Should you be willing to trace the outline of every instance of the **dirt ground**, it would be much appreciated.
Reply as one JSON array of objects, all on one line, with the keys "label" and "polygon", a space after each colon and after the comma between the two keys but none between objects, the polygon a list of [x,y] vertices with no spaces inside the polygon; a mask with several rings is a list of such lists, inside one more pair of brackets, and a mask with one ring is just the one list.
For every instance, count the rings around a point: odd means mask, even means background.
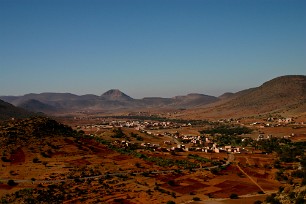
[{"label": "dirt ground", "polygon": [[[11,187],[4,183],[0,185],[1,195],[12,192],[25,187],[34,187],[39,183],[39,180],[65,180],[73,172],[77,172],[73,174],[81,176],[82,169],[98,169],[101,173],[126,172],[134,172],[166,170],[168,168],[162,168],[138,158],[120,154],[109,149],[105,146],[90,140],[82,140],[82,147],[71,138],[66,138],[61,141],[61,148],[55,151],[49,159],[38,155],[39,163],[33,163],[33,158],[38,156],[30,150],[24,147],[18,150],[12,154],[11,158],[19,163],[9,163],[1,162],[1,166],[2,178],[12,178],[17,181],[24,179],[28,180],[35,178],[36,182],[21,183],[17,186]],[[169,200],[173,200],[178,203],[183,203],[192,200],[193,197],[198,197],[202,200],[206,200],[210,197],[217,198],[228,198],[232,193],[236,193],[240,196],[247,194],[256,195],[259,190],[248,178],[241,176],[239,170],[233,165],[215,175],[209,171],[205,170],[194,172],[185,171],[180,174],[168,173],[164,172],[153,176],[144,176],[140,174],[131,177],[126,181],[119,182],[125,187],[112,192],[109,196],[103,196],[102,200],[107,203],[111,203],[112,200],[120,198],[127,200],[123,203],[142,203],[149,199],[153,203],[167,202]],[[280,184],[271,182],[268,171],[268,176],[264,176],[260,173],[255,174],[246,168],[245,170],[262,185],[262,187],[268,190],[276,190]],[[205,154],[209,158],[226,158],[227,154],[219,154],[213,155]],[[256,162],[261,166],[260,162],[267,158],[262,158],[257,161],[255,156],[249,158],[250,162]],[[156,184],[170,194],[154,190]],[[169,180],[174,180],[176,185],[169,185]],[[141,168],[136,168],[135,163],[140,163]],[[172,192],[176,193],[176,198],[171,196]],[[240,161],[243,156],[239,155],[238,160]],[[146,193],[151,188],[152,193]],[[12,170],[16,173],[12,176]],[[267,182],[271,186],[265,186]],[[205,152],[200,155],[204,156]],[[123,193],[127,190],[128,193]]]},{"label": "dirt ground", "polygon": [[[0,197],[7,193],[11,193],[24,188],[35,188],[40,184],[47,188],[48,184],[64,181],[70,189],[87,189],[86,197],[87,201],[94,203],[99,199],[101,203],[113,203],[117,200],[124,203],[145,203],[149,201],[153,204],[165,203],[170,200],[180,203],[190,202],[195,197],[199,197],[202,201],[194,203],[208,203],[212,204],[223,203],[229,204],[234,203],[252,203],[257,200],[264,200],[266,195],[257,194],[261,191],[258,185],[268,192],[277,191],[281,184],[274,179],[275,171],[271,165],[275,159],[275,155],[253,154],[235,154],[235,160],[233,164],[215,174],[208,170],[201,169],[193,171],[179,167],[161,167],[156,164],[137,157],[117,152],[89,138],[57,137],[59,138],[50,138],[46,141],[42,141],[26,146],[18,147],[8,155],[9,162],[0,161]],[[150,156],[179,160],[186,159],[191,152],[179,152],[175,155],[168,153],[141,150],[141,153]],[[227,153],[215,153],[193,152],[192,153],[211,160],[225,160],[229,157]],[[140,134],[144,139],[138,143],[147,142],[161,144],[170,138]],[[112,130],[106,130],[98,136],[111,141],[118,140],[110,137]],[[12,179],[20,183],[16,186],[7,186],[7,179]],[[240,197],[234,200],[228,199],[233,192]],[[191,134],[199,131],[185,128],[186,133]],[[75,180],[86,178],[92,176],[99,176],[94,178],[86,179],[81,182]],[[65,203],[76,203],[71,197],[70,201]],[[278,129],[282,131],[289,131],[289,129]],[[129,134],[132,130],[125,130]],[[245,174],[238,168],[238,164]],[[178,173],[174,169],[182,170]],[[4,151],[1,146],[0,152]]]}]

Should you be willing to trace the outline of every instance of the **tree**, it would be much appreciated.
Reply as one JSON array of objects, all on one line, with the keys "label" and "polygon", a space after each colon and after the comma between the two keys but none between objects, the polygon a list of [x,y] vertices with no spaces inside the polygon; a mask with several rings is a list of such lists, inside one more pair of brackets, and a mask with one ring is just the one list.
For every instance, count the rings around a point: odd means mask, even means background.
[{"label": "tree", "polygon": [[6,158],[6,156],[2,156],[1,159],[3,162],[11,162],[11,160]]},{"label": "tree", "polygon": [[302,197],[298,197],[295,202],[295,204],[300,204],[305,203],[306,200]]},{"label": "tree", "polygon": [[258,191],[258,194],[266,194],[262,191]]},{"label": "tree", "polygon": [[119,129],[114,129],[113,132],[115,134],[110,137],[117,138],[123,138],[127,136],[123,133],[123,132],[121,128],[117,128]]},{"label": "tree", "polygon": [[138,169],[139,168],[141,167],[141,164],[138,162],[136,162],[135,165]]},{"label": "tree", "polygon": [[213,168],[210,170],[212,174],[216,174],[215,175],[219,173],[220,169],[218,168]]},{"label": "tree", "polygon": [[230,196],[230,199],[238,199],[238,195],[234,193],[233,192]]},{"label": "tree", "polygon": [[168,185],[173,186],[175,186],[175,181],[174,180],[170,180],[166,183],[168,183]]},{"label": "tree", "polygon": [[16,186],[18,184],[13,180],[8,180],[7,184],[10,186]]},{"label": "tree", "polygon": [[39,163],[40,162],[38,158],[36,157],[34,158],[33,159],[33,163]]},{"label": "tree", "polygon": [[268,203],[275,204],[280,204],[280,202],[276,197],[275,199],[276,195],[277,194],[273,193],[271,195],[266,197],[265,201]]},{"label": "tree", "polygon": [[177,204],[173,201],[167,201],[167,203],[165,204]]},{"label": "tree", "polygon": [[202,200],[198,197],[193,197],[193,201],[199,201]]}]

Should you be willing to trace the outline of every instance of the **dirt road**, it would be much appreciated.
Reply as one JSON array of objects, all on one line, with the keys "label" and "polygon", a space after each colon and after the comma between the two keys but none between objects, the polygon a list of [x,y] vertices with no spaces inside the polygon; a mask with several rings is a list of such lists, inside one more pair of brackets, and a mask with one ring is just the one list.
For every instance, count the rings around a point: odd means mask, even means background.
[{"label": "dirt road", "polygon": [[258,186],[261,191],[265,193],[265,191],[254,179],[250,176],[237,164],[236,166],[237,166],[240,171],[244,174],[257,186]]}]

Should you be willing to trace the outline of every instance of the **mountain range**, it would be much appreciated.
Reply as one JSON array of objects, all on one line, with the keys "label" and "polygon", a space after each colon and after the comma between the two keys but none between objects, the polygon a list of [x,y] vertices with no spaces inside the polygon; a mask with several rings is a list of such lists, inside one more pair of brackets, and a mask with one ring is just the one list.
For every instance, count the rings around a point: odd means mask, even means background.
[{"label": "mountain range", "polygon": [[134,99],[117,89],[112,89],[99,96],[91,94],[78,96],[70,93],[55,93],[27,94],[23,96],[0,96],[0,99],[16,106],[30,111],[47,113],[62,112],[85,111],[112,111],[125,109],[146,108],[163,108],[167,107],[176,108],[190,108],[194,106],[212,103],[219,100],[217,97],[200,94],[189,94],[185,96],[178,96],[171,98],[149,97],[141,99]]},{"label": "mountain range", "polygon": [[298,112],[305,112],[306,90],[306,76],[302,75],[290,75],[275,78],[262,84],[261,86],[240,91],[236,93],[226,93],[218,97],[194,93],[183,96],[177,96],[172,98],[148,97],[141,99],[134,99],[119,90],[115,89],[110,90],[99,96],[91,94],[83,95],[77,95],[69,93],[54,93],[28,94],[21,96],[0,96],[0,99],[15,106],[34,112],[41,112],[49,114],[64,113],[80,111],[105,112],[112,112],[120,110],[143,110],[148,108],[181,110],[188,109],[182,114],[192,114],[201,115],[218,114],[229,115],[237,113],[244,114],[244,113],[255,114],[272,111],[293,109]]}]

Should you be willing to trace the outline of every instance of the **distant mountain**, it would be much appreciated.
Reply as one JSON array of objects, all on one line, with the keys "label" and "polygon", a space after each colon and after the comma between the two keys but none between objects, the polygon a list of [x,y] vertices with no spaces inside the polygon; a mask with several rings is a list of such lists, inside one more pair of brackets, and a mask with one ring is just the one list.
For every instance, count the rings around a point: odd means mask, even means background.
[{"label": "distant mountain", "polygon": [[216,102],[218,98],[201,94],[189,94],[185,96],[179,96],[171,98],[150,97],[141,99],[134,99],[117,89],[112,89],[99,96],[89,94],[80,96],[68,93],[51,93],[31,94],[27,94],[23,96],[0,96],[1,99],[8,101],[17,106],[32,111],[50,114],[61,112],[88,111],[103,111],[126,110],[130,110],[152,108],[168,108],[173,109],[188,108],[196,106]]},{"label": "distant mountain", "polygon": [[57,109],[53,106],[46,104],[34,99],[30,99],[22,103],[20,103],[18,107],[20,107],[26,110],[28,110],[34,112],[41,112],[48,113],[56,111]]},{"label": "distant mountain", "polygon": [[20,108],[16,107],[9,103],[5,102],[1,100],[0,101],[0,120],[4,120],[12,118],[23,118],[35,115],[35,114],[32,113]]},{"label": "distant mountain", "polygon": [[85,94],[87,95],[83,95],[79,96],[79,99],[86,100],[98,100],[101,98],[99,96],[92,94]]},{"label": "distant mountain", "polygon": [[203,94],[192,93],[185,96],[177,96],[173,98],[174,100],[173,106],[174,105],[184,108],[184,107],[188,107],[187,108],[196,106],[205,104],[209,104],[215,102],[219,100],[217,97],[205,95]]},{"label": "distant mountain", "polygon": [[223,94],[218,97],[220,99],[227,99],[235,95],[236,94],[229,92],[227,92]]},{"label": "distant mountain", "polygon": [[120,91],[121,90],[116,89],[112,89],[108,91],[101,95],[102,98],[107,100],[118,101],[127,101],[132,100],[134,99],[129,96]]},{"label": "distant mountain", "polygon": [[278,77],[264,83],[258,87],[243,90],[236,93],[226,93],[218,97],[195,93],[182,96],[177,96],[172,98],[148,97],[141,99],[134,99],[117,89],[113,89],[106,92],[100,96],[89,94],[80,96],[68,93],[53,93],[27,94],[23,96],[4,96],[0,97],[4,101],[9,102],[16,106],[24,108],[28,110],[42,112],[50,114],[79,112],[80,111],[101,112],[128,111],[136,111],[148,109],[148,108],[169,110],[188,109],[183,114],[191,116],[194,115],[195,118],[205,117],[210,115],[220,117],[230,117],[236,115],[250,115],[274,112],[291,111],[297,113],[306,112],[305,108],[306,98],[306,76],[300,75],[286,76]]},{"label": "distant mountain", "polygon": [[43,103],[55,103],[59,101],[65,101],[74,100],[78,98],[79,96],[73,94],[67,93],[44,93],[38,94],[30,93],[32,94],[27,94],[23,96],[1,96],[0,99],[1,99],[7,102],[11,103],[16,106],[19,106],[28,101],[33,99],[39,101]]},{"label": "distant mountain", "polygon": [[1,96],[0,99],[8,103],[13,104],[11,103],[19,98],[21,97],[18,96]]},{"label": "distant mountain", "polygon": [[193,110],[186,111],[185,115],[196,113],[200,117],[217,116],[222,117],[238,115],[242,116],[247,115],[270,113],[294,112],[297,113],[306,113],[305,105],[306,103],[306,76],[302,75],[289,75],[275,78],[262,84],[261,86],[240,91],[236,93],[223,95],[219,97],[221,100],[215,103],[209,104]]},{"label": "distant mountain", "polygon": [[173,104],[174,100],[173,98],[169,98],[155,97],[146,97],[142,99],[141,100],[142,104],[143,102],[143,106],[157,107],[161,107],[166,106]]}]

